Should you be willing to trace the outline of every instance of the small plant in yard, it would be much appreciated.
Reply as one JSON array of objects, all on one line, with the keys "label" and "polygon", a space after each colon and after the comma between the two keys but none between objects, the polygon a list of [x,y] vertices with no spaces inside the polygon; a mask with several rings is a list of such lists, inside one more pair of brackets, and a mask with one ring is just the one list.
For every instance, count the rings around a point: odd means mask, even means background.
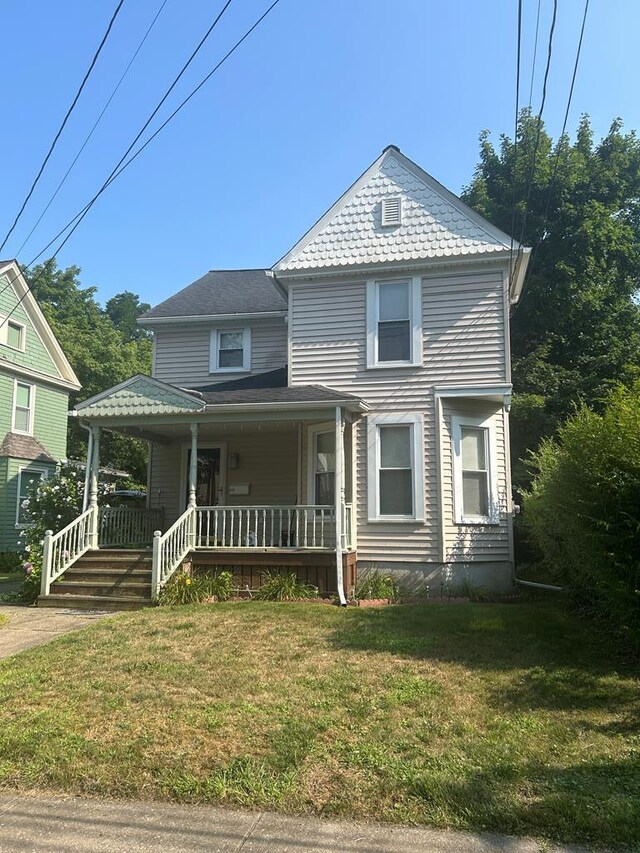
[{"label": "small plant in yard", "polygon": [[366,572],[357,582],[352,596],[357,600],[362,599],[382,599],[397,600],[399,593],[398,585],[391,576],[385,574],[376,569]]},{"label": "small plant in yard", "polygon": [[161,591],[160,598],[160,605],[182,605],[196,603],[201,603],[215,596],[219,600],[226,600],[233,595],[233,575],[227,571],[218,572],[212,575],[196,575],[183,571],[177,571]]},{"label": "small plant in yard", "polygon": [[289,601],[308,598],[314,598],[318,596],[318,589],[311,584],[300,581],[295,573],[283,573],[273,570],[262,573],[262,583],[260,587],[254,594],[254,598],[267,601]]},{"label": "small plant in yard", "polygon": [[488,590],[482,586],[473,584],[469,578],[466,577],[458,583],[453,585],[450,584],[444,587],[444,596],[451,598],[466,598],[475,603],[486,603],[491,601],[491,596]]}]

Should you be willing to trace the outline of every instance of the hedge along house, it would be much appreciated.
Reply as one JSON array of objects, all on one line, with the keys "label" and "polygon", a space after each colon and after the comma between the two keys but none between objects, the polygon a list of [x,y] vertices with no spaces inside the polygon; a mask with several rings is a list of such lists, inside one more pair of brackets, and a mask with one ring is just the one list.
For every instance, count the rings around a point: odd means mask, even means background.
[{"label": "hedge along house", "polygon": [[[269,270],[212,271],[139,318],[154,334],[153,377],[137,376],[77,406],[73,414],[92,429],[91,499],[85,513],[70,530],[51,538],[43,587],[45,602],[74,587],[49,584],[70,568],[80,572],[100,543],[149,544],[156,520],[160,528],[153,540],[153,555],[138,554],[140,579],[152,577],[147,592],[152,598],[183,561],[235,567],[240,582],[255,583],[260,567],[289,566],[344,601],[358,570],[379,566],[413,587],[464,579],[498,589],[510,586],[513,560],[508,423],[510,398],[509,313],[522,288],[529,252],[466,206],[396,148],[390,145],[300,241]],[[149,441],[148,506],[137,519],[98,519],[96,496],[100,435],[104,428]]]},{"label": "hedge along house", "polygon": [[57,462],[66,456],[68,397],[70,392],[79,390],[80,384],[15,261],[0,261],[0,552],[14,552],[19,550],[19,532],[25,525],[23,502],[30,484],[53,473]]}]

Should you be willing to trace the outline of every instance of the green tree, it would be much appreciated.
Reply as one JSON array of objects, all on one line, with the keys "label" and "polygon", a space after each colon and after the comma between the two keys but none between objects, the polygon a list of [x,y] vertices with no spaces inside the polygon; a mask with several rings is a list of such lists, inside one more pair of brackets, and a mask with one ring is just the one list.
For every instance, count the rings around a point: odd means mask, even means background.
[{"label": "green tree", "polygon": [[137,320],[139,316],[149,310],[151,306],[147,303],[140,303],[138,295],[128,291],[124,291],[109,299],[105,306],[105,312],[111,320],[114,326],[122,335],[126,342],[147,338],[151,337],[150,332],[137,325]]},{"label": "green tree", "polygon": [[[97,394],[137,373],[151,373],[151,341],[146,337],[129,340],[114,325],[109,315],[102,310],[95,297],[96,287],[82,287],[79,277],[80,270],[77,266],[59,270],[54,258],[23,272],[82,385],[80,392],[71,396],[70,405]],[[106,432],[101,447],[101,463],[129,471],[135,481],[144,482],[146,478],[146,446],[143,442]],[[68,455],[72,458],[84,459],[86,452],[86,431],[70,420],[69,428]]]},{"label": "green tree", "polygon": [[[583,116],[574,143],[566,136],[554,142],[527,109],[520,115],[516,148],[510,138],[503,136],[497,151],[486,132],[481,135],[480,162],[470,186],[464,191],[463,199],[493,223],[534,249],[524,292],[512,318],[512,345],[514,396],[512,419],[514,461],[522,458],[528,450],[537,447],[542,437],[553,433],[581,400],[600,409],[613,382],[631,383],[640,373],[640,308],[637,298],[640,282],[640,144],[634,132],[623,134],[621,121],[615,120],[602,142],[594,144],[589,119]],[[515,464],[513,477],[520,486],[528,481],[525,467]],[[533,176],[531,167],[538,130],[539,141]]]}]

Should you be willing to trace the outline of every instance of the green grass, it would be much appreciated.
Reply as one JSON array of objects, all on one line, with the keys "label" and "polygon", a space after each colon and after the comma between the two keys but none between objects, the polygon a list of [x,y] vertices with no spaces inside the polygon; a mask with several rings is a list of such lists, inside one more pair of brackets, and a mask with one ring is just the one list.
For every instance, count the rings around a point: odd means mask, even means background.
[{"label": "green grass", "polygon": [[280,811],[532,835],[555,840],[631,846],[640,845],[640,681],[603,638],[562,610],[542,603],[515,605],[423,605],[370,609],[253,602],[147,610],[110,619],[0,663],[0,784],[6,788],[263,807]]}]

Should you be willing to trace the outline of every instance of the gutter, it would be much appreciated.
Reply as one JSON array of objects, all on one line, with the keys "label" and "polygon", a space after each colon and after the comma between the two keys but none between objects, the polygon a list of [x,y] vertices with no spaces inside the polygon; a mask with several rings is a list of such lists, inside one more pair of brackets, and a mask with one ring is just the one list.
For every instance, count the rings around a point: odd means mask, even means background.
[{"label": "gutter", "polygon": [[180,324],[190,324],[196,322],[203,322],[207,323],[216,322],[226,322],[236,320],[242,321],[249,320],[267,318],[285,318],[287,314],[287,310],[281,310],[277,311],[237,313],[229,314],[208,314],[161,317],[138,318],[137,323],[144,326]]}]

